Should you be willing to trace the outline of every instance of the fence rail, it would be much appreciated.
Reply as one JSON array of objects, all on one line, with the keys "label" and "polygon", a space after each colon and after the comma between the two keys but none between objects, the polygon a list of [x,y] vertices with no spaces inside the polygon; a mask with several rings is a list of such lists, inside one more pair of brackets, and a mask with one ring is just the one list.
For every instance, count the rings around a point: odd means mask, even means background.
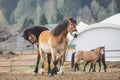
[{"label": "fence rail", "polygon": [[105,50],[105,52],[120,52],[120,50]]},{"label": "fence rail", "polygon": [[[0,65],[0,69],[1,68],[5,67],[3,68],[9,67],[10,69],[10,73],[12,71],[14,67],[24,67],[33,66],[30,64],[16,65],[12,63],[16,62],[20,62],[31,61],[29,62],[34,61],[36,61],[36,59],[22,59],[24,60],[17,59],[13,59],[13,55],[10,55],[10,59],[8,59],[4,60],[0,59],[0,63],[9,62],[10,62],[10,64],[5,66],[6,65]],[[25,54],[21,53],[23,54],[15,54],[18,56],[24,56],[37,55],[32,53],[33,54]],[[120,50],[105,50],[105,52],[120,52]],[[120,58],[120,56],[106,56],[106,58]],[[1,56],[0,55],[0,57],[1,57]]]}]

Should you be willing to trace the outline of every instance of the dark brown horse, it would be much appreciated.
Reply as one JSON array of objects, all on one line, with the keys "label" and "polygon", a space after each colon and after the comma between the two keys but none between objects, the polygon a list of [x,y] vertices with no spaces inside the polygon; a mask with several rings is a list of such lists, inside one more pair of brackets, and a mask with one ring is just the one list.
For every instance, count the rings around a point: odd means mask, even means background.
[{"label": "dark brown horse", "polygon": [[[48,28],[41,26],[31,26],[33,27],[29,27],[23,31],[22,37],[26,40],[30,42],[32,44],[36,44],[37,48],[37,59],[36,66],[34,72],[37,73],[38,73],[38,67],[40,59],[40,54],[38,50],[38,40],[39,36],[41,33],[42,32],[46,30],[48,30]],[[47,56],[49,61],[50,57],[51,59],[51,55],[48,54]],[[48,61],[48,63],[49,63],[49,62]],[[50,65],[49,64],[49,66],[50,66]]]},{"label": "dark brown horse", "polygon": [[[105,59],[105,47],[101,47],[104,51],[103,50],[104,53],[100,55],[97,61],[99,64],[99,73],[101,70],[101,61],[104,67],[104,71],[106,72],[107,64],[106,66]],[[92,66],[90,66],[89,73],[92,69],[93,72],[96,72],[96,64],[94,64],[94,70]],[[89,62],[90,61],[86,62],[84,66],[84,70],[82,71],[85,71],[85,68]],[[91,51],[95,51],[93,50],[95,49],[91,50]],[[91,63],[91,65],[92,65],[92,64]]]},{"label": "dark brown horse", "polygon": [[[103,54],[103,48],[99,47],[91,51],[82,51],[80,50],[72,54],[72,56],[71,60],[72,58],[71,63],[72,66],[70,67],[74,68],[74,71],[76,71],[76,69],[79,70],[79,66],[77,65],[79,65],[79,61],[82,60],[87,62],[91,62],[91,67],[93,67],[93,66],[96,62],[101,54]],[[85,70],[86,65],[84,68]]]},{"label": "dark brown horse", "polygon": [[[52,30],[48,30],[44,31],[40,34],[38,43],[39,45],[39,51],[41,56],[42,64],[41,69],[41,73],[44,73],[44,66],[45,56],[46,54],[50,54],[52,58],[53,62],[53,66],[54,65],[52,69],[50,70],[49,70],[51,75],[57,75],[58,73],[57,62],[58,64],[58,59],[65,55],[66,51],[68,45],[67,34],[70,32],[73,37],[76,38],[77,36],[77,31],[76,24],[77,26],[76,20],[72,18],[69,18],[61,22],[53,29]],[[62,61],[59,73],[62,74],[63,74],[64,70],[64,61],[62,58]],[[51,58],[49,61],[51,62]]]},{"label": "dark brown horse", "polygon": [[42,31],[48,30],[48,28],[41,26],[31,26],[29,27],[23,31],[22,37],[24,37],[24,39],[28,41],[32,44],[34,44],[38,43],[38,38]]}]

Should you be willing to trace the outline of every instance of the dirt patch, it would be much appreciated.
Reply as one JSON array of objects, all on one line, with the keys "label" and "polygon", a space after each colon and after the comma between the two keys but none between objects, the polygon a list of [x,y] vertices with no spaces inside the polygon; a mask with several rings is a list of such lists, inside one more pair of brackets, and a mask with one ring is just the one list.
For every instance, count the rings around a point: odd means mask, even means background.
[{"label": "dirt patch", "polygon": [[99,72],[101,73],[97,72],[94,73],[90,72],[79,72],[81,71],[77,72],[65,73],[62,77],[62,75],[51,77],[47,75],[47,74],[46,72],[43,76],[39,74],[38,76],[33,76],[29,73],[24,74],[26,73],[24,73],[20,74],[22,73],[17,74],[19,73],[0,73],[0,80],[120,80],[120,74],[119,76],[120,72]]}]

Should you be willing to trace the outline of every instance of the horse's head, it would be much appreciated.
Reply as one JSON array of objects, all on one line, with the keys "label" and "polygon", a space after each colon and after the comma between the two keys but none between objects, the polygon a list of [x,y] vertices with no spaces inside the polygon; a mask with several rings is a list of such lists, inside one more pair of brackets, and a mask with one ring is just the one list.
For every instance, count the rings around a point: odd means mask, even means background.
[{"label": "horse's head", "polygon": [[37,38],[36,38],[34,34],[33,34],[29,31],[24,31],[22,37],[26,40],[30,42],[32,44],[36,43]]},{"label": "horse's head", "polygon": [[77,36],[77,26],[76,28],[77,24],[76,20],[72,18],[68,18],[67,20],[68,26],[67,31],[68,29],[68,33],[69,31],[73,37],[76,38]]},{"label": "horse's head", "polygon": [[103,54],[105,53],[105,47],[101,46],[103,47],[100,47],[100,51],[102,55]]},{"label": "horse's head", "polygon": [[96,53],[100,55],[103,55],[105,51],[104,48],[105,47],[99,47],[95,49]]}]

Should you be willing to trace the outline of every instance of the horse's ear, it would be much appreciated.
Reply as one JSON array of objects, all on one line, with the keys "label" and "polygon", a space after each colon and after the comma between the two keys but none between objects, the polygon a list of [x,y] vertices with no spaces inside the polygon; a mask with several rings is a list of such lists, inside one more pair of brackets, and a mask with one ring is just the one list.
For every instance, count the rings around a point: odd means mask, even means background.
[{"label": "horse's ear", "polygon": [[71,17],[70,19],[69,17],[69,20],[76,24],[77,24],[76,19]]},{"label": "horse's ear", "polygon": [[71,17],[68,19],[72,20],[76,20],[76,18]]},{"label": "horse's ear", "polygon": [[73,20],[72,16],[70,19],[71,20]]}]

